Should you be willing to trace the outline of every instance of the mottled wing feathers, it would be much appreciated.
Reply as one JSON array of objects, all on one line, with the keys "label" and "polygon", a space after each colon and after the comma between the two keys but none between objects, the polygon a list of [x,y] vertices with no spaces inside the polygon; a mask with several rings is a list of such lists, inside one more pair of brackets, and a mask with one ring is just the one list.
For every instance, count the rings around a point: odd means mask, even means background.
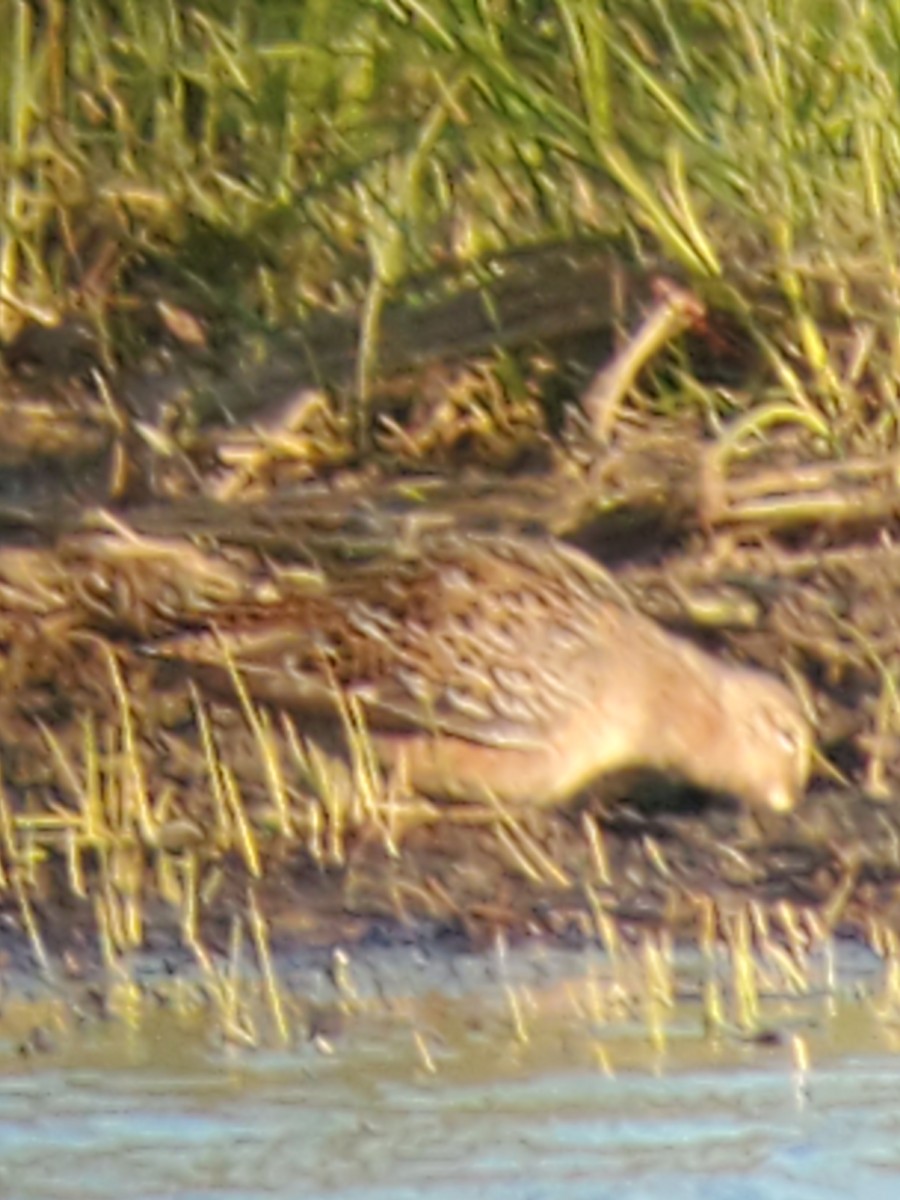
[{"label": "mottled wing feathers", "polygon": [[224,610],[213,629],[203,629],[155,644],[153,653],[229,678],[231,659],[253,697],[304,710],[334,710],[336,689],[358,698],[373,725],[423,727],[497,745],[522,744],[539,737],[543,728],[579,701],[593,674],[603,670],[604,646],[617,637],[627,600],[607,574],[579,553],[555,543],[486,536],[451,535],[432,542],[417,559],[395,558],[336,576],[321,594],[287,597],[268,606]]}]

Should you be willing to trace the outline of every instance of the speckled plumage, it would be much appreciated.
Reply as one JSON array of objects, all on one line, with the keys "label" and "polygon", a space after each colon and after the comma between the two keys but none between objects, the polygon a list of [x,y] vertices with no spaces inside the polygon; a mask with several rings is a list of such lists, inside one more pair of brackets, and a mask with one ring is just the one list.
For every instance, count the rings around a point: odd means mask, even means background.
[{"label": "speckled plumage", "polygon": [[155,653],[227,682],[226,661],[232,659],[252,697],[299,711],[334,713],[336,690],[356,697],[366,714],[376,749],[385,762],[402,763],[413,786],[426,793],[454,800],[493,796],[505,803],[561,803],[596,777],[631,768],[650,768],[759,806],[785,811],[799,800],[808,777],[812,734],[792,694],[779,680],[758,670],[726,664],[637,613],[611,576],[585,555],[556,541],[456,533],[433,537],[417,555],[351,568],[320,590],[284,597],[272,605],[227,607],[217,615],[215,629],[199,629],[155,644]]}]

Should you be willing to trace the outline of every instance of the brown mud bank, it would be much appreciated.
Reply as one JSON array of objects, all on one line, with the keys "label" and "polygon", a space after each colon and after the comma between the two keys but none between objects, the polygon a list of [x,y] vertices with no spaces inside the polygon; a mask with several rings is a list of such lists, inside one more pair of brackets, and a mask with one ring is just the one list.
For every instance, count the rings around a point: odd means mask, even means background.
[{"label": "brown mud bank", "polygon": [[[900,873],[900,702],[897,695],[899,556],[892,539],[899,505],[896,456],[862,440],[856,454],[835,454],[827,422],[809,407],[773,403],[728,422],[674,416],[626,397],[646,356],[698,314],[668,292],[633,339],[587,390],[586,420],[553,418],[538,394],[564,376],[531,348],[516,352],[515,387],[485,361],[401,358],[402,376],[365,460],[351,435],[345,407],[288,369],[279,412],[255,425],[202,427],[192,440],[170,423],[173,381],[148,378],[121,402],[95,379],[51,396],[28,363],[4,402],[10,425],[0,515],[0,901],[8,962],[78,979],[123,974],[148,951],[162,969],[216,971],[248,948],[264,978],[303,946],[328,957],[336,946],[417,940],[476,947],[534,934],[618,952],[676,940],[704,948],[721,941],[739,957],[764,948],[790,973],[836,933],[854,935],[894,962]],[[254,693],[223,650],[217,690],[147,650],[160,632],[217,628],[237,606],[326,593],[341,574],[409,555],[446,528],[563,536],[607,563],[634,607],[727,660],[767,668],[789,683],[815,729],[818,753],[809,794],[792,814],[749,814],[731,799],[692,792],[670,780],[629,778],[618,789],[591,788],[568,805],[545,811],[491,804],[441,804],[417,794],[375,760],[363,714],[347,703],[327,730]]]},{"label": "brown mud bank", "polygon": [[[834,535],[826,546],[810,533],[685,531],[625,559],[617,532],[615,577],[640,609],[724,657],[776,671],[796,689],[815,724],[819,756],[809,794],[792,814],[749,813],[732,799],[696,793],[665,779],[628,779],[613,793],[605,785],[551,811],[483,804],[443,804],[413,794],[368,752],[365,720],[350,708],[326,731],[278,704],[258,702],[226,657],[219,672],[227,684],[210,693],[182,670],[145,650],[155,630],[210,625],[245,597],[268,587],[318,592],[336,573],[407,551],[420,526],[465,521],[467,497],[448,483],[372,482],[311,489],[252,506],[204,502],[83,511],[60,531],[9,530],[0,563],[2,614],[2,900],[9,961],[21,966],[23,952],[74,977],[124,965],[149,949],[176,970],[233,954],[236,938],[279,963],[296,948],[402,941],[425,929],[434,941],[489,947],[499,932],[613,946],[664,937],[692,944],[781,945],[800,957],[835,933],[851,933],[892,957],[900,867],[895,696],[892,669],[900,562],[888,538]],[[521,484],[492,491],[490,524],[520,530]],[[579,538],[602,543],[602,524]]]}]

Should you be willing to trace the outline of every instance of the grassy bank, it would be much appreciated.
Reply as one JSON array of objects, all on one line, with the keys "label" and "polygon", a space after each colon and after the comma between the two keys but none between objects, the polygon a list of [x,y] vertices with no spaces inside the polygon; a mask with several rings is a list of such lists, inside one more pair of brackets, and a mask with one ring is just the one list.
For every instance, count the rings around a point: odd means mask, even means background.
[{"label": "grassy bank", "polygon": [[[779,906],[778,945],[807,910],[822,915],[796,945],[825,940],[843,919],[898,954],[872,913],[891,925],[897,869],[897,821],[868,800],[896,791],[900,717],[893,627],[895,551],[888,540],[861,562],[852,545],[896,521],[897,181],[900,176],[900,4],[633,0],[326,0],[144,5],[113,0],[6,0],[0,58],[0,411],[0,522],[12,529],[0,566],[0,893],[34,960],[50,973],[56,945],[84,925],[109,976],[122,975],[149,928],[187,947],[233,1009],[208,945],[251,946],[281,1021],[268,944],[269,919],[288,913],[307,936],[333,936],[348,913],[461,925],[478,942],[478,919],[516,929],[550,928],[562,893],[578,889],[583,935],[614,945],[617,917],[633,913],[701,943],[729,924],[708,914],[720,887],[749,903],[739,938],[758,928],[757,899]],[[865,776],[869,794],[818,796],[792,820],[792,845],[745,837],[735,812],[673,814],[683,840],[653,811],[603,810],[602,819],[488,820],[482,837],[380,774],[352,705],[344,712],[351,769],[308,751],[290,715],[256,703],[229,660],[234,689],[220,705],[146,655],[153,622],[204,624],[246,601],[248,582],[311,587],[314,564],[357,518],[361,545],[399,542],[435,493],[358,474],[303,493],[304,513],[278,509],[279,486],[358,459],[349,431],[379,379],[414,366],[407,394],[423,392],[443,338],[456,338],[467,377],[439,381],[464,451],[498,434],[494,465],[511,463],[529,438],[608,505],[635,480],[657,491],[650,534],[698,559],[699,592],[725,582],[751,617],[695,621],[674,561],[665,561],[638,596],[662,620],[712,631],[736,658],[803,675],[811,711],[838,713],[822,743],[841,787]],[[620,324],[615,277],[672,275],[708,308],[709,324],[653,378],[639,419],[623,429],[621,395],[611,405],[609,471],[594,477],[553,422],[538,353],[526,364],[505,359],[505,332],[561,280],[553,253],[591,254],[601,327]],[[262,392],[257,365],[302,359],[322,321],[335,367],[323,392],[302,391],[289,363],[278,386],[302,401],[281,425],[260,430],[222,395],[235,376]],[[379,465],[427,465],[442,436],[440,402],[416,429],[409,406],[379,427]],[[40,362],[62,378],[62,402],[42,386],[27,339],[56,327],[76,329],[88,350],[76,369],[54,348]],[[166,404],[200,412],[198,379],[236,428],[210,441],[166,418]],[[740,475],[746,441],[784,421],[803,427],[793,442],[765,445],[761,479]],[[546,521],[531,474],[510,523],[571,533],[578,521]],[[477,481],[434,502],[471,523],[492,503]],[[474,296],[488,336],[469,337],[454,300]],[[653,442],[655,416],[672,417],[683,443]],[[171,378],[165,400],[145,399],[135,380]],[[840,528],[830,560],[812,536]],[[495,903],[515,877],[519,907]],[[624,515],[621,538],[631,546],[638,523]],[[69,451],[70,474],[43,469]],[[579,394],[568,376],[558,410]],[[564,474],[544,473],[554,500]],[[53,523],[71,498],[77,519]],[[551,302],[569,316],[563,285]],[[664,486],[674,461],[680,490]]]},{"label": "grassy bank", "polygon": [[[376,0],[139,5],[8,1],[9,36],[0,48],[0,210],[0,334],[9,343],[29,321],[51,324],[78,310],[99,330],[107,363],[127,362],[167,321],[159,297],[210,319],[212,332],[288,327],[319,308],[360,309],[362,374],[377,372],[379,313],[388,298],[413,295],[418,278],[437,268],[475,278],[489,256],[520,247],[585,238],[610,244],[625,259],[667,263],[715,306],[727,309],[763,348],[774,391],[848,417],[847,434],[868,411],[856,395],[860,381],[894,374],[896,189],[900,165],[900,102],[896,72],[900,11],[896,4],[784,2],[623,3]],[[830,337],[836,319],[854,325],[850,340]],[[894,388],[883,383],[878,405],[894,408]]]}]

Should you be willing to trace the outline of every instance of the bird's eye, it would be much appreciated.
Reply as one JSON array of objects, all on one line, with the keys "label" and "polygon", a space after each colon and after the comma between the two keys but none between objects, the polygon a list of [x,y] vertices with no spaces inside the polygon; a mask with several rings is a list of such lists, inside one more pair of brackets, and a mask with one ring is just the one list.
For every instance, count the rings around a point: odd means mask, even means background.
[{"label": "bird's eye", "polygon": [[796,752],[799,748],[801,740],[797,730],[783,726],[776,726],[776,736],[779,742],[785,750],[792,752]]}]

